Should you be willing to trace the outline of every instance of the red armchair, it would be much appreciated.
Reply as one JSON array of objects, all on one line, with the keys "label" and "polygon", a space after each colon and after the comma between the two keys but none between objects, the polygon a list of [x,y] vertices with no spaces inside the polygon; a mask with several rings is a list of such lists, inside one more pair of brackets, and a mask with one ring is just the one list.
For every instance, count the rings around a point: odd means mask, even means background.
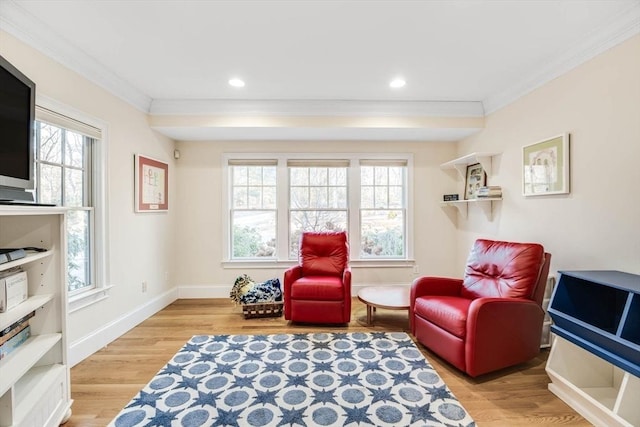
[{"label": "red armchair", "polygon": [[313,323],[329,323],[336,324],[349,322],[351,314],[351,271],[348,264],[348,244],[346,232],[306,232],[302,234],[300,245],[300,264],[287,270],[284,275],[284,309],[285,319],[298,322]]},{"label": "red armchair", "polygon": [[418,341],[456,367],[473,377],[524,362],[536,356],[539,351],[544,312],[541,306],[548,275],[551,255],[544,252],[542,245],[530,243],[514,243],[479,239],[475,243],[468,258],[463,279],[424,277],[416,279],[412,285],[410,299],[410,323],[411,331]]}]

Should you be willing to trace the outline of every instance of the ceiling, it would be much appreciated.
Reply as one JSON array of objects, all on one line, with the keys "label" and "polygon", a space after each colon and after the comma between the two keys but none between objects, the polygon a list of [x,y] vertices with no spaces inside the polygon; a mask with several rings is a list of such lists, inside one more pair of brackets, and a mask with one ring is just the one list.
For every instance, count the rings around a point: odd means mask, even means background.
[{"label": "ceiling", "polygon": [[[166,118],[171,116],[318,117],[484,117],[530,91],[640,31],[640,0],[458,1],[299,1],[115,0],[0,0],[0,27],[157,118],[155,128],[174,139],[340,139],[455,140],[477,131],[482,125],[424,125],[424,120],[412,124],[380,126],[321,123],[220,125],[186,124]],[[391,78],[404,77],[406,86],[396,89],[389,88]],[[233,77],[243,78],[246,87],[234,88],[227,83]]]}]

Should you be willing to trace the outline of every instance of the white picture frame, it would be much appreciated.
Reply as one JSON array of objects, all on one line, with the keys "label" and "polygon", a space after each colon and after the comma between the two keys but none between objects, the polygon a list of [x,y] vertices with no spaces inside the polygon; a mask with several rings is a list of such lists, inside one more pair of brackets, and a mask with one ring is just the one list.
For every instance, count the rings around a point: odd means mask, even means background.
[{"label": "white picture frame", "polygon": [[522,192],[525,197],[566,194],[570,194],[570,158],[569,133],[563,133],[523,147],[522,152]]}]

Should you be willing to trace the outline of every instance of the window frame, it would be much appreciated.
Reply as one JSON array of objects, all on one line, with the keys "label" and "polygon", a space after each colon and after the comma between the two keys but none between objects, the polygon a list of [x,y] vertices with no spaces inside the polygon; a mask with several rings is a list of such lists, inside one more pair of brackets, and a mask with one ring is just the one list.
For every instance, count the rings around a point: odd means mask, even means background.
[{"label": "window frame", "polygon": [[[315,212],[328,212],[345,213],[345,231],[349,234],[350,226],[350,214],[349,171],[351,166],[350,161],[346,161],[331,159],[326,159],[322,160],[318,159],[303,160],[287,159],[286,163],[287,175],[288,180],[286,184],[287,196],[287,213],[288,217],[287,238],[287,244],[288,248],[287,255],[288,259],[293,261],[297,258],[292,254],[293,246],[295,244],[297,253],[297,243],[292,242],[291,227],[294,213]],[[320,169],[330,169],[345,168],[344,185],[331,185],[327,174],[327,183],[322,185],[318,185],[311,182],[311,176],[308,175],[306,185],[293,185],[292,180],[292,168],[305,168],[309,170],[313,168]],[[344,207],[329,206],[328,202],[326,207],[317,206],[312,208],[312,190],[320,188],[326,189],[328,195],[331,188],[337,188],[344,187],[346,191]],[[307,199],[309,206],[303,207],[293,205],[292,200],[292,190],[295,188],[303,188],[307,190],[308,194]],[[327,203],[330,199],[327,196]]]},{"label": "window frame", "polygon": [[[348,161],[347,174],[347,230],[349,234],[350,260],[351,267],[406,267],[414,265],[413,253],[413,155],[409,153],[375,153],[371,154],[357,153],[277,153],[223,153],[221,161],[223,202],[221,205],[223,222],[222,226],[223,268],[283,268],[298,262],[289,258],[289,196],[290,187],[288,162],[297,160],[302,161]],[[232,259],[231,254],[231,221],[230,216],[231,208],[230,162],[268,160],[277,160],[276,180],[277,196],[277,231],[276,257],[267,259]],[[360,235],[360,164],[362,160],[388,162],[398,161],[406,163],[406,170],[404,186],[405,196],[405,256],[401,258],[392,258],[360,257],[361,250]]]},{"label": "window frame", "polygon": [[[409,169],[407,161],[395,159],[390,160],[386,159],[379,159],[375,160],[368,159],[360,161],[359,165],[360,169],[360,178],[362,175],[362,167],[373,167],[374,174],[372,178],[374,182],[366,187],[372,187],[374,200],[377,198],[375,189],[384,187],[387,199],[386,207],[363,207],[361,198],[359,204],[359,241],[360,245],[362,244],[363,216],[364,211],[376,212],[393,211],[401,211],[404,217],[402,234],[405,240],[408,238],[409,230],[407,223],[408,210],[407,205],[409,200],[408,185],[408,173]],[[398,187],[389,183],[388,168],[392,167],[401,167],[405,168],[402,178],[403,182],[401,186],[403,193],[401,197],[402,202],[400,207],[392,207],[389,202],[389,198],[391,187]],[[365,260],[402,260],[406,259],[408,248],[406,242],[404,245],[404,255],[396,256],[389,256],[381,258],[374,256],[363,256],[362,246],[360,246],[360,259]],[[387,168],[387,184],[376,184],[375,169],[379,167]],[[361,181],[358,189],[362,190],[363,186]]]},{"label": "window frame", "polygon": [[[249,203],[243,208],[236,208],[234,205],[234,194],[233,190],[237,187],[247,187],[247,198],[249,189],[251,186],[247,180],[247,185],[236,185],[233,180],[229,180],[228,188],[229,194],[228,225],[230,230],[232,230],[234,225],[234,213],[239,212],[249,212],[253,211],[266,212],[274,212],[276,216],[276,222],[275,233],[277,242],[278,230],[278,221],[277,216],[278,208],[277,203],[278,197],[277,176],[276,179],[275,193],[276,201],[276,205],[272,208],[265,208],[264,205],[259,208],[253,208],[249,207]],[[227,173],[231,176],[231,167],[275,167],[277,172],[277,161],[266,159],[262,161],[241,161],[237,164],[229,164],[233,162],[227,162]],[[274,256],[264,257],[236,257],[233,255],[234,249],[234,243],[229,230],[229,250],[228,255],[230,260],[238,261],[255,260],[272,260],[277,258],[277,248]],[[261,196],[265,196],[262,190],[266,187],[272,187],[264,185],[264,169],[261,181]]]},{"label": "window frame", "polygon": [[[107,204],[107,183],[108,160],[107,149],[109,132],[107,123],[51,98],[38,94],[36,98],[36,121],[53,122],[46,119],[47,113],[51,113],[88,126],[99,132],[100,138],[95,138],[91,148],[92,152],[92,161],[89,178],[91,187],[92,207],[73,207],[68,209],[86,210],[90,209],[89,221],[93,222],[89,229],[92,254],[91,258],[93,282],[93,286],[77,292],[66,292],[69,304],[69,313],[82,309],[107,298],[112,287],[109,283],[108,260],[108,220],[106,208]],[[57,123],[52,124],[59,127],[65,127],[64,125]],[[65,265],[65,284],[67,274]]]},{"label": "window frame", "polygon": [[[35,166],[36,195],[38,203],[43,203],[38,187],[41,182],[42,166],[50,166],[60,168],[61,190],[61,205],[68,212],[88,212],[87,220],[89,225],[87,230],[88,238],[88,253],[89,261],[88,284],[81,288],[67,291],[70,299],[86,292],[90,292],[96,288],[95,260],[94,260],[96,246],[95,242],[94,223],[95,219],[93,201],[93,180],[92,173],[94,156],[93,151],[98,142],[97,138],[80,133],[61,124],[52,124],[53,120],[45,120],[36,118],[36,123],[54,127],[62,131],[60,139],[60,153],[61,157],[59,162],[54,162],[42,159],[42,147],[40,143],[42,126],[36,126],[35,131],[36,140],[35,147],[36,155],[34,159]],[[68,170],[81,171],[83,176],[82,197],[83,203],[79,206],[66,204],[67,198],[66,174]],[[82,137],[84,146],[82,160],[82,166],[79,167],[67,164],[66,160],[67,132],[72,132]],[[68,233],[67,235],[67,245],[69,245]],[[67,271],[67,281],[69,278]],[[66,267],[69,268],[69,262]]]}]

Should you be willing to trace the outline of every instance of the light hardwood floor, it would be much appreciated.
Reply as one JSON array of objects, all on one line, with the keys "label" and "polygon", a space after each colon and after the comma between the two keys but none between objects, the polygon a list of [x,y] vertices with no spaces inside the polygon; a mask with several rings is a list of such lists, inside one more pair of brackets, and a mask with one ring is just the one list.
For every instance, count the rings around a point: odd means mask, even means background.
[{"label": "light hardwood floor", "polygon": [[[282,318],[244,319],[240,309],[225,299],[200,299],[196,300],[178,300],[71,369],[71,393],[74,400],[72,417],[64,427],[87,426],[106,426],[131,399],[194,334],[260,334],[328,331],[328,326],[292,325]],[[553,425],[587,426],[591,425],[547,389],[549,380],[544,370],[549,350],[544,350],[537,358],[523,365],[473,379],[454,369],[422,346],[417,345],[480,427],[487,426],[510,426]],[[407,312],[378,310],[372,327],[366,326],[366,310],[364,305],[354,298],[352,312],[352,320],[348,327],[332,328],[341,331],[408,331]]]}]

